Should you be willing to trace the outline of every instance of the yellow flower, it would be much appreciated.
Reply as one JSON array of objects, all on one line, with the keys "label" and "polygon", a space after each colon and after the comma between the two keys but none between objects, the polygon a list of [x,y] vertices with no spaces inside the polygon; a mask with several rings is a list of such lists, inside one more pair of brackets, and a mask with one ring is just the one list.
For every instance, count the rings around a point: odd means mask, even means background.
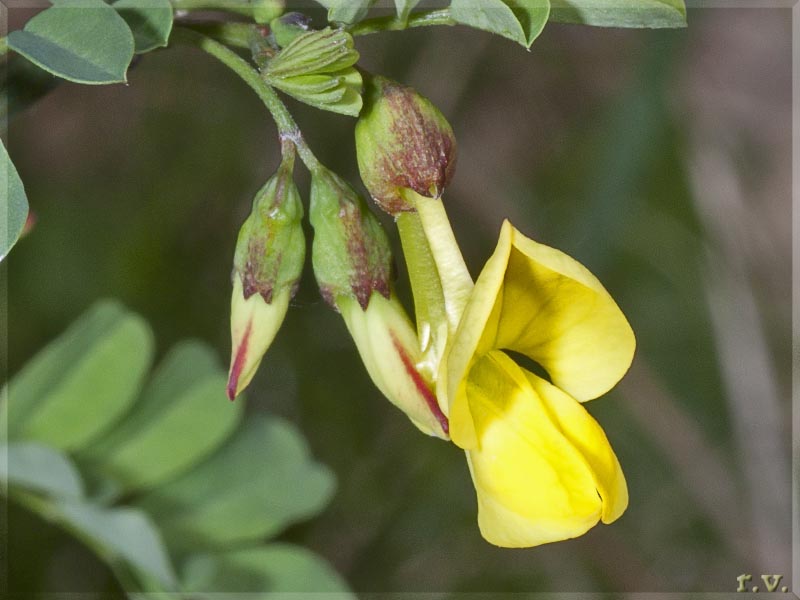
[{"label": "yellow flower", "polygon": [[[636,346],[633,333],[623,314],[597,279],[576,261],[561,252],[524,237],[506,221],[496,249],[474,286],[449,225],[440,197],[453,174],[456,150],[452,128],[432,103],[412,89],[379,77],[367,79],[364,110],[355,129],[360,173],[374,200],[397,221],[414,297],[419,352],[414,352],[418,374],[435,390],[437,403],[426,403],[449,419],[441,430],[466,452],[478,500],[480,530],[487,541],[501,546],[526,547],[579,536],[601,520],[609,524],[621,515],[628,503],[627,487],[619,463],[602,429],[580,404],[607,392],[627,372]],[[421,428],[431,434],[433,419],[417,396],[415,402],[401,401],[401,395],[415,398],[406,367],[378,368],[377,364],[391,364],[387,358],[371,361],[364,359],[377,386]],[[547,380],[516,364],[507,351],[527,356],[546,372]],[[388,356],[362,350],[378,345],[360,343],[361,356]],[[375,319],[365,326],[380,332]]]},{"label": "yellow flower", "polygon": [[[635,348],[634,335],[622,312],[602,285],[588,270],[564,253],[531,240],[505,222],[496,249],[473,286],[453,236],[441,201],[407,191],[406,197],[417,209],[397,217],[414,293],[420,351],[417,368],[433,383],[439,405],[447,417],[450,440],[465,450],[478,501],[478,522],[485,540],[503,547],[527,547],[579,536],[600,521],[611,523],[624,512],[628,502],[626,482],[616,457],[601,427],[580,404],[610,390],[628,370]],[[521,353],[537,363],[547,374],[547,380],[519,366],[506,351]]]},{"label": "yellow flower", "polygon": [[[507,547],[525,547],[579,536],[601,520],[608,524],[620,516],[627,506],[628,496],[623,473],[602,429],[579,403],[606,393],[628,370],[636,342],[625,317],[603,286],[583,266],[561,252],[528,239],[506,222],[503,226],[496,251],[484,267],[469,298],[439,374],[438,393],[448,398],[451,440],[466,451],[478,498],[480,530],[488,542]],[[548,373],[551,383],[517,365],[503,350],[520,352],[538,363]]]}]

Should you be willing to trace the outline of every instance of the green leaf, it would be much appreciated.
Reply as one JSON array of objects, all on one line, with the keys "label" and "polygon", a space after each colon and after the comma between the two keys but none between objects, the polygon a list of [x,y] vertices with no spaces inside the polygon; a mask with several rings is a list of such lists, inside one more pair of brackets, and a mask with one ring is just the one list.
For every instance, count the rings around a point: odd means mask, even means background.
[{"label": "green leaf", "polygon": [[680,28],[686,26],[686,10],[684,0],[552,0],[551,21],[608,27],[653,28]]},{"label": "green leaf", "polygon": [[12,486],[18,486],[36,492],[41,492],[54,497],[77,498],[83,496],[83,484],[78,471],[66,456],[52,448],[34,443],[19,443],[0,446],[0,481]]},{"label": "green leaf", "polygon": [[0,141],[0,193],[3,197],[0,206],[0,261],[2,261],[21,235],[28,216],[28,203],[22,182],[10,158],[4,145]]},{"label": "green leaf", "polygon": [[401,21],[406,22],[411,11],[419,4],[420,0],[395,0],[396,11],[398,17]]},{"label": "green leaf", "polygon": [[303,439],[292,426],[278,419],[255,417],[250,419],[232,440],[210,459],[179,479],[152,490],[140,502],[141,507],[153,515],[172,544],[185,548],[200,545],[222,547],[275,534],[290,524],[318,513],[329,501],[334,489],[334,478],[327,468],[313,461]]},{"label": "green leaf", "polygon": [[139,54],[147,52],[159,47],[166,47],[173,24],[173,9],[169,0],[118,0],[113,5],[114,9],[120,14],[132,31],[135,45],[135,53]]},{"label": "green leaf", "polygon": [[170,587],[175,585],[176,578],[168,555],[159,532],[148,516],[138,510],[127,508],[119,508],[109,509],[85,502],[73,501],[61,501],[53,504],[53,520],[60,523],[97,548],[101,555],[112,561],[123,560],[136,569],[156,579],[163,585]]},{"label": "green leaf", "polygon": [[450,10],[452,18],[462,24],[494,33],[515,41],[528,48],[541,32],[547,22],[550,10],[550,4],[548,0],[452,0]]},{"label": "green leaf", "polygon": [[61,449],[75,450],[89,443],[121,417],[135,399],[151,361],[153,350],[152,332],[142,319],[125,311],[118,303],[104,302],[96,305],[56,340],[34,357],[10,383],[8,390],[8,430],[10,439],[37,440]]},{"label": "green leaf", "polygon": [[367,14],[370,8],[377,0],[333,0],[329,3],[328,20],[333,23],[353,24],[363,19]]},{"label": "green leaf", "polygon": [[53,6],[34,16],[22,30],[11,31],[7,39],[9,47],[44,69],[62,78],[80,83],[93,84],[105,84],[126,81],[126,71],[134,52],[134,40],[130,28],[114,9],[100,0],[82,0],[78,3],[65,0],[55,0]]},{"label": "green leaf", "polygon": [[82,453],[92,471],[111,478],[126,490],[150,487],[176,477],[210,454],[230,436],[240,420],[244,404],[240,401],[231,404],[225,396],[226,376],[212,351],[200,342],[188,341],[178,345],[169,353],[143,392],[140,400],[117,428]]},{"label": "green leaf", "polygon": [[182,573],[183,586],[188,592],[211,599],[219,596],[213,592],[246,593],[249,600],[276,599],[275,594],[287,594],[286,598],[318,593],[326,600],[355,600],[346,583],[322,558],[303,548],[282,543],[217,554],[194,555],[187,560]]}]

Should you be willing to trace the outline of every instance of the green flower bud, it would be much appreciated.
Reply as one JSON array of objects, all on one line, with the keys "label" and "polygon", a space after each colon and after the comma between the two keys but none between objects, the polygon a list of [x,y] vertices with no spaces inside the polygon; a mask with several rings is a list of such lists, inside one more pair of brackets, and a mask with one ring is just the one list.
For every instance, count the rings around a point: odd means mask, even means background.
[{"label": "green flower bud", "polygon": [[374,199],[383,210],[395,216],[402,212],[415,210],[413,200],[406,198],[404,190],[410,190],[428,198],[439,198],[454,174],[456,158],[456,143],[452,129],[438,109],[427,99],[411,88],[379,76],[368,78],[364,99],[365,104],[355,130],[358,162],[362,180]]},{"label": "green flower bud", "polygon": [[280,53],[269,61],[262,70],[262,76],[267,83],[303,102],[321,109],[357,117],[362,107],[362,77],[354,67],[360,55],[355,51],[352,36],[343,30],[326,29],[318,31],[310,31],[294,37]]},{"label": "green flower bud", "polygon": [[391,253],[387,238],[377,219],[368,209],[365,202],[346,182],[324,167],[312,172],[310,219],[314,229],[312,257],[315,275],[325,301],[340,312],[353,339],[363,362],[376,387],[396,406],[405,412],[416,426],[427,434],[448,439],[449,423],[437,401],[432,382],[421,367],[425,360],[413,327],[403,307],[390,288]]},{"label": "green flower bud", "polygon": [[252,211],[240,230],[234,258],[231,322],[232,350],[227,393],[232,400],[248,385],[284,319],[291,298],[294,294],[302,271],[305,254],[305,242],[301,224],[303,209],[299,193],[292,179],[293,159],[287,159],[254,198]]},{"label": "green flower bud", "polygon": [[290,44],[297,37],[308,32],[310,27],[310,18],[303,14],[298,12],[291,12],[283,15],[270,21],[270,30],[275,40],[279,47],[284,48]]},{"label": "green flower bud", "polygon": [[348,183],[326,168],[320,167],[312,173],[310,208],[310,220],[314,230],[312,257],[314,272],[323,297],[328,304],[338,309],[339,297],[355,298],[363,309],[367,309],[373,290],[388,298],[390,293],[391,253],[387,237],[376,217],[368,209],[365,202]]}]

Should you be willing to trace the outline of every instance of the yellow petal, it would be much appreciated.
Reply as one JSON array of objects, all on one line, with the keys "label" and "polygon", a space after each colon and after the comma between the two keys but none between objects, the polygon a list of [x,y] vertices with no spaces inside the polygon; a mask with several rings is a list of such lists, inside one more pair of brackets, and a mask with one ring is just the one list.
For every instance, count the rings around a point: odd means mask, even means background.
[{"label": "yellow petal", "polygon": [[582,402],[597,397],[615,385],[630,366],[635,347],[635,339],[630,326],[618,306],[596,278],[578,262],[561,252],[526,238],[505,221],[495,252],[479,276],[462,318],[448,357],[446,373],[440,373],[440,379],[446,377],[453,441],[465,448],[474,447],[475,433],[464,405],[463,380],[473,361],[493,349],[508,349],[527,355],[545,369],[554,384]]},{"label": "yellow petal", "polygon": [[267,303],[260,294],[256,293],[244,299],[241,277],[235,276],[231,304],[231,328],[232,348],[227,391],[229,397],[232,401],[250,382],[254,376],[264,355],[273,341],[286,315],[291,297],[291,287],[286,287],[274,294],[271,302]]},{"label": "yellow petal", "polygon": [[448,423],[438,404],[430,382],[425,379],[420,370],[423,365],[416,334],[400,302],[394,297],[387,299],[377,292],[373,292],[365,311],[354,297],[341,296],[336,299],[336,303],[355,342],[361,358],[371,378],[383,395],[404,412],[418,428],[426,434],[448,439]]},{"label": "yellow petal", "polygon": [[480,530],[486,540],[498,546],[511,547],[527,547],[575,537],[584,533],[599,521],[602,513],[602,501],[597,492],[594,473],[581,452],[561,430],[542,398],[536,393],[524,371],[502,352],[493,351],[477,361],[470,370],[467,385],[467,396],[478,439],[478,446],[467,453],[478,500]]},{"label": "yellow petal", "polygon": [[581,454],[593,473],[596,488],[603,502],[601,519],[605,523],[611,523],[621,516],[628,504],[628,492],[626,482],[617,458],[602,428],[580,403],[560,389],[531,373],[524,371],[526,376],[534,391],[542,401],[552,420],[564,436]]}]

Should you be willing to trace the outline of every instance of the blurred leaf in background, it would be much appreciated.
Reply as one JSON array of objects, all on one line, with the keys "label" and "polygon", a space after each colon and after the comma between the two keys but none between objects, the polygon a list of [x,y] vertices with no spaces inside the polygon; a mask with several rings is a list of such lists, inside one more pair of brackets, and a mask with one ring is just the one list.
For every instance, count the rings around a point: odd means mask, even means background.
[{"label": "blurred leaf in background", "polygon": [[[100,302],[35,357],[7,384],[0,409],[7,437],[0,448],[0,477],[10,500],[70,532],[108,564],[122,588],[129,592],[206,592],[235,591],[266,593],[299,589],[340,593],[337,597],[350,598],[345,581],[315,553],[289,544],[261,544],[293,523],[317,515],[328,503],[335,487],[330,470],[312,460],[301,437],[290,424],[261,414],[240,427],[244,403],[229,403],[224,396],[226,377],[210,348],[196,341],[183,342],[170,351],[149,381],[145,383],[153,352],[153,336],[148,325],[117,302]],[[10,567],[14,592],[14,564],[26,560],[24,553],[13,552]]]}]

